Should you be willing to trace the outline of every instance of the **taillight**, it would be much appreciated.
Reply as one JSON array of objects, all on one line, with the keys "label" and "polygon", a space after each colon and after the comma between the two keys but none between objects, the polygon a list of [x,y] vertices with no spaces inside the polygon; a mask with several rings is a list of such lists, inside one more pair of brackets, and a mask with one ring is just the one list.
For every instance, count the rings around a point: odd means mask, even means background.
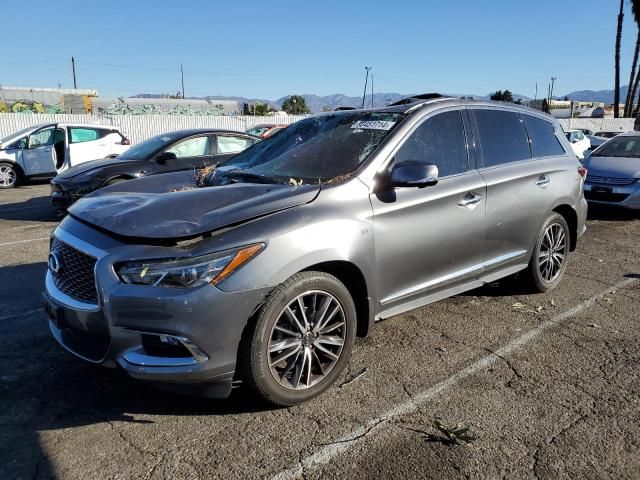
[{"label": "taillight", "polygon": [[581,165],[578,169],[578,172],[581,177],[584,178],[586,177],[588,170],[586,167],[582,166]]}]

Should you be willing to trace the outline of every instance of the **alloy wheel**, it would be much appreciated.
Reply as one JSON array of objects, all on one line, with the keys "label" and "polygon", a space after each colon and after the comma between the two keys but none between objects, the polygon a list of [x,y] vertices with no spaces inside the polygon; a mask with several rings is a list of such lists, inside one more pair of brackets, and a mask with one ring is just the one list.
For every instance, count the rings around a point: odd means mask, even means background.
[{"label": "alloy wheel", "polygon": [[6,188],[11,187],[15,185],[17,179],[17,175],[15,170],[11,166],[5,165],[0,165],[0,187]]},{"label": "alloy wheel", "polygon": [[551,282],[555,280],[561,272],[564,264],[567,252],[567,239],[564,228],[559,223],[552,223],[545,231],[540,248],[538,258],[538,265],[539,271],[543,279],[547,282]]},{"label": "alloy wheel", "polygon": [[323,291],[315,290],[305,292],[297,296],[282,310],[272,328],[268,345],[269,366],[272,375],[280,385],[288,389],[301,390],[309,388],[317,384],[325,378],[335,366],[341,355],[347,334],[347,326],[344,309],[338,300],[332,295]]}]

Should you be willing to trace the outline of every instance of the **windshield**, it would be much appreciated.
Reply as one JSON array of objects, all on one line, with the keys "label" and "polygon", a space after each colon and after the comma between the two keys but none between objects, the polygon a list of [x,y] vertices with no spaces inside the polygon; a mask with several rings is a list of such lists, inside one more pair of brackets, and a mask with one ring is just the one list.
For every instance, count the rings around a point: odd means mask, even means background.
[{"label": "windshield", "polygon": [[224,164],[223,172],[242,170],[244,173],[263,176],[287,182],[291,179],[302,180],[308,183],[318,183],[349,174],[356,170],[382,142],[404,116],[399,113],[363,112],[338,112],[338,113],[308,118],[293,124],[276,135],[239,154]]},{"label": "windshield", "polygon": [[32,126],[10,134],[0,140],[0,144],[3,144],[8,143],[17,138],[39,127],[34,127]]},{"label": "windshield", "polygon": [[170,144],[182,136],[178,133],[169,133],[167,134],[162,134],[148,139],[131,147],[118,158],[121,158],[135,160],[149,159],[159,150]]},{"label": "windshield", "polygon": [[609,140],[593,152],[591,156],[600,157],[625,157],[640,158],[640,136],[618,136]]}]

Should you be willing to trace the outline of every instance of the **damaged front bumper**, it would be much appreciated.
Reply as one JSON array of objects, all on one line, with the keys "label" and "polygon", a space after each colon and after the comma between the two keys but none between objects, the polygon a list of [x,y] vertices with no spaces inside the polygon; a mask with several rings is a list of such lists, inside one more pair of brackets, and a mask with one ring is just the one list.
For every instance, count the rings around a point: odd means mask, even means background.
[{"label": "damaged front bumper", "polygon": [[[159,387],[184,393],[212,397],[226,397],[230,393],[236,367],[237,353],[243,329],[253,312],[262,301],[269,289],[261,289],[239,292],[225,292],[215,286],[207,285],[190,289],[128,285],[121,282],[115,272],[113,265],[121,261],[122,249],[115,248],[102,250],[86,243],[58,226],[54,234],[56,241],[65,243],[59,259],[50,260],[43,297],[45,309],[49,317],[49,327],[55,339],[67,350],[86,361],[110,367],[119,367],[131,376]],[[94,258],[93,275],[95,282],[95,300],[86,300],[87,294],[78,290],[82,284],[89,285],[87,278],[78,278],[75,283],[69,283],[63,276],[64,268],[74,268],[77,275],[92,274],[77,272],[77,265],[90,261]],[[129,246],[128,250],[137,248],[151,256],[165,247]]]}]

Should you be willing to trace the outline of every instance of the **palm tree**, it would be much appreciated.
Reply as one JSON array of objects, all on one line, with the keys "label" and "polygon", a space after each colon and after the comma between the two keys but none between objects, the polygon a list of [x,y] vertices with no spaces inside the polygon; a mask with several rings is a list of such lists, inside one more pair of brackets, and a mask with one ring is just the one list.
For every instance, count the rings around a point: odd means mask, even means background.
[{"label": "palm tree", "polygon": [[615,74],[614,97],[614,117],[618,119],[619,115],[620,89],[620,56],[622,33],[624,13],[623,9],[624,5],[624,0],[620,0],[620,8],[618,16],[618,20],[616,40],[615,51]]},{"label": "palm tree", "polygon": [[[632,10],[636,23],[640,30],[640,0],[632,0]],[[634,130],[640,130],[640,100],[636,108],[638,112],[636,119],[634,123]],[[638,86],[639,79],[637,78],[634,84],[634,97],[635,95],[635,91]],[[634,99],[634,98],[630,99],[633,106]],[[638,76],[640,79],[640,72]]]},{"label": "palm tree", "polygon": [[639,28],[633,59],[627,93],[623,117],[631,117],[632,113],[635,96],[637,85],[636,74],[636,70],[640,53],[640,30]]}]

